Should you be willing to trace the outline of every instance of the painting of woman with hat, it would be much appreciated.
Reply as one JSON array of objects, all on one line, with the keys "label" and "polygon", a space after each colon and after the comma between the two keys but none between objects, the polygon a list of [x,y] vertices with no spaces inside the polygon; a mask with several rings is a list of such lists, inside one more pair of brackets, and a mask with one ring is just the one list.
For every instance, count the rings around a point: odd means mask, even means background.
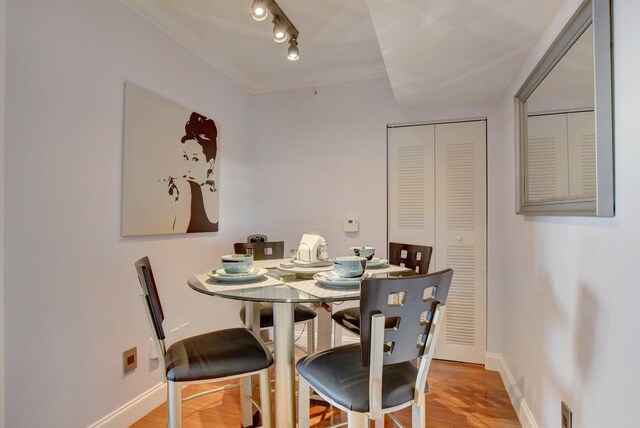
[{"label": "painting of woman with hat", "polygon": [[[179,201],[182,196],[178,185],[180,180],[186,181],[189,186],[191,201],[190,217],[187,228],[186,233],[218,231],[218,219],[212,220],[217,213],[207,212],[206,196],[217,191],[214,175],[215,162],[217,153],[217,129],[214,121],[193,111],[185,126],[185,135],[180,139],[183,145],[182,156],[184,168],[182,175],[178,177],[171,177],[167,178],[168,188],[168,193],[173,196],[175,201]],[[174,229],[176,225],[174,221]]]}]

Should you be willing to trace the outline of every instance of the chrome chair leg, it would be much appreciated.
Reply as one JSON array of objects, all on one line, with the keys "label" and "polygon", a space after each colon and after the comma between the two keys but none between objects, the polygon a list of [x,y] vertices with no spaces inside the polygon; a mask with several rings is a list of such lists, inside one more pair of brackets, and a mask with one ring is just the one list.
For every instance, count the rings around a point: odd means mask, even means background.
[{"label": "chrome chair leg", "polygon": [[366,413],[348,412],[348,428],[368,428],[368,418]]},{"label": "chrome chair leg", "polygon": [[342,328],[338,324],[334,322],[334,347],[337,347],[342,345]]},{"label": "chrome chair leg", "polygon": [[425,419],[426,416],[425,411],[425,403],[421,403],[423,404],[417,406],[412,404],[412,427],[425,428],[426,424]]},{"label": "chrome chair leg", "polygon": [[315,352],[315,321],[316,320],[312,319],[306,323],[307,325],[307,354],[311,354]]},{"label": "chrome chair leg", "polygon": [[168,410],[167,414],[168,420],[168,428],[182,428],[182,385],[176,382],[168,381],[167,384],[167,389],[168,401],[167,399]]},{"label": "chrome chair leg", "polygon": [[253,422],[253,411],[251,398],[252,394],[251,381],[251,376],[244,376],[240,378],[241,387],[240,390],[240,399],[242,419],[242,427],[248,427],[252,426]]},{"label": "chrome chair leg", "polygon": [[298,389],[298,428],[308,428],[310,423],[310,388],[309,384],[303,377],[299,376]]},{"label": "chrome chair leg", "polygon": [[262,428],[272,428],[272,418],[271,411],[272,407],[271,400],[271,389],[268,369],[263,371],[259,373],[260,381],[260,404],[262,419]]}]

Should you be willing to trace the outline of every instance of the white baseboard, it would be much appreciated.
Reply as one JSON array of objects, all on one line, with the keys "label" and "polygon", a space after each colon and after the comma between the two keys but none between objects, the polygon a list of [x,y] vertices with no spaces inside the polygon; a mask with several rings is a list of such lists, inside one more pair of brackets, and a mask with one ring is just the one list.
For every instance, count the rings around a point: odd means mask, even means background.
[{"label": "white baseboard", "polygon": [[166,383],[160,383],[122,406],[88,427],[89,428],[119,428],[128,427],[143,417],[161,404],[166,400]]},{"label": "white baseboard", "polygon": [[508,367],[501,354],[491,353],[487,352],[485,355],[485,369],[499,372],[514,409],[523,428],[539,428],[537,423],[514,379]]}]

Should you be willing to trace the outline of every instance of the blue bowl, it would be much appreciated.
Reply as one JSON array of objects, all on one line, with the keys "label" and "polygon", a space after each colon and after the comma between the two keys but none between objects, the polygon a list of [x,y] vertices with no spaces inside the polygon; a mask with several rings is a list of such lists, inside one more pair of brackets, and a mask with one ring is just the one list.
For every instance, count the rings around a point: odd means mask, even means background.
[{"label": "blue bowl", "polygon": [[358,277],[362,276],[366,267],[366,263],[367,259],[365,257],[355,256],[345,256],[343,257],[336,257],[332,260],[334,264],[334,269],[337,275],[341,277],[348,278]]},{"label": "blue bowl", "polygon": [[246,273],[250,272],[253,266],[253,255],[249,254],[232,254],[230,255],[226,255],[221,257],[223,267],[226,273],[233,274]]}]

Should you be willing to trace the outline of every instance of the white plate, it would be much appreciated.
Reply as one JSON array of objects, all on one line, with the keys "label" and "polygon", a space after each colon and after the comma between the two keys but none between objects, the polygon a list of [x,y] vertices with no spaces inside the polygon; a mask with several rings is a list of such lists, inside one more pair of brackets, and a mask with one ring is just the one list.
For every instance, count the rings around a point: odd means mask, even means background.
[{"label": "white plate", "polygon": [[267,270],[262,268],[253,268],[257,271],[252,271],[248,273],[244,274],[229,274],[225,272],[224,275],[218,273],[219,270],[209,272],[208,276],[220,282],[237,282],[250,281],[258,279],[264,276],[267,272]]},{"label": "white plate", "polygon": [[222,277],[232,276],[233,277],[249,276],[249,277],[253,276],[258,273],[260,268],[253,266],[250,271],[245,273],[233,273],[225,272],[227,271],[223,268],[215,270],[216,274]]},{"label": "white plate", "polygon": [[317,273],[313,275],[313,279],[328,287],[333,288],[338,288],[342,289],[347,288],[354,289],[358,289],[361,281],[361,277],[351,278],[344,278],[339,276],[333,271],[326,272]]},{"label": "white plate", "polygon": [[386,259],[381,259],[375,257],[368,261],[367,262],[367,268],[374,268],[372,269],[379,268],[383,268],[388,266],[388,260]]}]

